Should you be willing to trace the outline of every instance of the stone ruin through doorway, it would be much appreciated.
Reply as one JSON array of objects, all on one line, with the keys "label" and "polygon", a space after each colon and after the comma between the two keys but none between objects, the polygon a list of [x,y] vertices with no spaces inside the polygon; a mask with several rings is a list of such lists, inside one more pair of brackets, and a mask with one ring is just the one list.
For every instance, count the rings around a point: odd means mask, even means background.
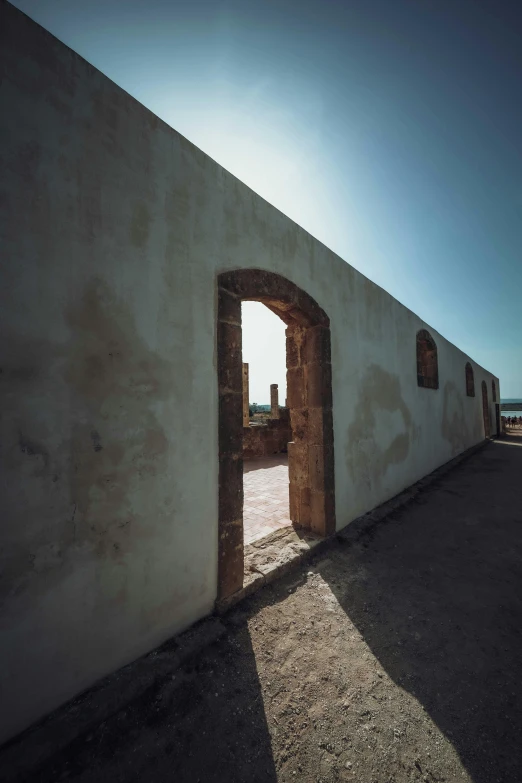
[{"label": "stone ruin through doorway", "polygon": [[293,440],[288,445],[290,518],[295,526],[325,536],[335,533],[335,513],[330,324],[327,315],[311,297],[287,279],[277,274],[255,269],[242,269],[218,274],[218,308],[217,341],[219,404],[219,496],[218,599],[226,598],[242,588],[244,564],[243,506],[243,386],[241,301],[259,301],[281,318],[286,325],[287,394]]}]

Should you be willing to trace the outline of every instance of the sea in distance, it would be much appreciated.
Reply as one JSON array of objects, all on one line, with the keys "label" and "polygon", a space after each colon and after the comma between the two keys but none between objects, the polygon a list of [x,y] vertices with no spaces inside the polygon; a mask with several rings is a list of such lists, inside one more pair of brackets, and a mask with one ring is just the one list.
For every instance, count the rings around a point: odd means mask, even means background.
[{"label": "sea in distance", "polygon": [[[519,410],[515,411],[506,410],[502,410],[501,415],[506,417],[511,416],[522,416],[522,411]],[[515,403],[522,403],[522,398],[502,398],[501,401],[502,404]]]},{"label": "sea in distance", "polygon": [[[519,411],[502,410],[501,416],[522,416],[522,411],[518,410]],[[513,403],[522,403],[522,398],[502,398],[501,401],[502,404]],[[260,411],[270,411],[270,405],[264,404],[259,404],[256,408]]]}]

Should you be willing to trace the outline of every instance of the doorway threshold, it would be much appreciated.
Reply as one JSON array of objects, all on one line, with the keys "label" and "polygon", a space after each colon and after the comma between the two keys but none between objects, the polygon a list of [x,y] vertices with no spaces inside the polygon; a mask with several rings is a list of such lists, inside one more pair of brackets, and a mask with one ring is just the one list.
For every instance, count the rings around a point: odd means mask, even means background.
[{"label": "doorway threshold", "polygon": [[290,525],[273,532],[249,544],[244,547],[244,572],[243,587],[230,596],[221,600],[216,603],[216,610],[220,614],[225,612],[238,602],[259,589],[284,575],[309,558],[320,546],[325,544],[328,540],[307,530],[297,528]]}]

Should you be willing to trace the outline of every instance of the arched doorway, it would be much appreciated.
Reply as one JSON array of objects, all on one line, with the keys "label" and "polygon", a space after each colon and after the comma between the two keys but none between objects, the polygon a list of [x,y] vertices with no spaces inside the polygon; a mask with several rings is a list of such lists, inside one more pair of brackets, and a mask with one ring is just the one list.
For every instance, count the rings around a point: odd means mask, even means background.
[{"label": "arched doorway", "polygon": [[255,269],[243,269],[218,274],[218,301],[217,350],[219,401],[219,514],[218,597],[223,599],[242,588],[243,581],[243,459],[241,301],[260,301],[286,323],[287,395],[292,429],[292,441],[288,446],[290,518],[295,525],[325,536],[335,532],[334,468],[330,336],[330,326],[328,316],[311,297],[287,279],[277,274]]},{"label": "arched doorway", "polygon": [[484,427],[485,437],[488,438],[491,436],[491,429],[489,408],[488,399],[487,385],[485,381],[482,381],[482,399],[483,411]]}]

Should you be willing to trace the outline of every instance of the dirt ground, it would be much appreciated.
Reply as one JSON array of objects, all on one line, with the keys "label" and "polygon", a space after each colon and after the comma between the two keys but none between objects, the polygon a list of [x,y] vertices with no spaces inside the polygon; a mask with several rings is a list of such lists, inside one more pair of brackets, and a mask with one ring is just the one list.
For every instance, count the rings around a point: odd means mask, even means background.
[{"label": "dirt ground", "polygon": [[[522,432],[491,443],[430,486],[411,503],[351,541],[340,540],[306,566],[244,601],[221,619],[225,629],[220,639],[180,667],[167,671],[147,691],[113,714],[94,728],[80,735],[65,749],[16,779],[49,783],[66,780],[88,783],[158,782],[193,783],[263,783],[355,781],[359,783],[447,782],[512,783],[522,782],[522,589]],[[28,738],[9,748],[9,758],[31,752]]]}]

